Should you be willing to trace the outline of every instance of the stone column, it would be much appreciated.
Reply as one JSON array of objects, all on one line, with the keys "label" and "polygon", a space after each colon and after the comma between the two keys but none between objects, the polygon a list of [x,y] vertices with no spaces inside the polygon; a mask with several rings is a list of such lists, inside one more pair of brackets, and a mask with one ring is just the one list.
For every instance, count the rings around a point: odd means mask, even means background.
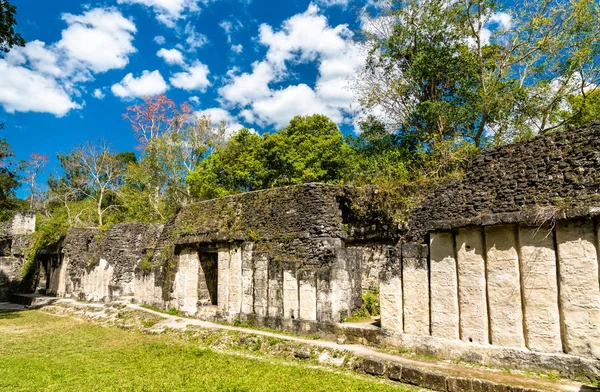
[{"label": "stone column", "polygon": [[298,280],[296,274],[296,270],[289,267],[292,266],[286,266],[283,271],[283,317],[286,319],[297,319],[299,315],[298,310],[299,306],[298,301]]},{"label": "stone column", "polygon": [[254,313],[256,316],[263,317],[267,316],[268,302],[268,255],[265,253],[256,253],[254,256]]},{"label": "stone column", "polygon": [[283,273],[281,263],[275,260],[270,260],[268,267],[268,316],[274,318],[283,318]]},{"label": "stone column", "polygon": [[224,311],[228,311],[229,299],[229,277],[230,257],[229,248],[219,248],[218,253],[218,294],[217,298],[218,306],[219,310]]},{"label": "stone column", "polygon": [[515,226],[498,225],[485,228],[485,241],[487,249],[487,282],[489,303],[491,339],[491,344],[507,347],[525,347],[523,328],[522,303],[517,238]]},{"label": "stone column", "polygon": [[308,270],[298,270],[299,288],[299,316],[301,320],[316,321],[317,317],[317,306],[316,279],[314,271]]},{"label": "stone column", "polygon": [[174,280],[172,297],[178,310],[182,311],[189,314],[194,314],[197,312],[198,292],[198,283],[199,257],[197,251],[189,247],[185,247],[177,257],[177,271]]},{"label": "stone column", "polygon": [[456,239],[459,297],[461,339],[466,342],[489,344],[488,327],[488,317],[486,293],[485,262],[485,252],[481,228],[466,228],[459,230]]},{"label": "stone column", "polygon": [[406,334],[423,335],[429,335],[430,314],[429,307],[429,284],[427,252],[427,245],[406,244],[402,246],[402,266],[404,313],[404,331]]},{"label": "stone column", "polygon": [[254,311],[253,307],[254,303],[254,292],[253,269],[253,242],[245,242],[242,246],[242,296],[241,313],[246,314],[252,314]]},{"label": "stone column", "polygon": [[229,301],[228,310],[230,314],[238,314],[241,312],[242,298],[242,252],[240,246],[234,245],[230,250],[229,290],[228,299]]},{"label": "stone column", "polygon": [[430,287],[431,295],[431,330],[432,336],[448,339],[459,339],[459,318],[458,295],[457,274],[455,253],[454,234],[447,232],[440,232],[436,233],[430,233],[430,279],[431,283]]},{"label": "stone column", "polygon": [[595,232],[596,228],[591,220],[580,220],[568,221],[557,222],[556,237],[558,246],[560,306],[563,318],[564,332],[564,349],[569,354],[600,358],[600,290],[598,278],[598,270],[597,241]]},{"label": "stone column", "polygon": [[397,257],[391,257],[387,264],[383,268],[380,274],[380,301],[381,327],[383,331],[389,334],[396,334],[403,333],[403,310],[402,283],[401,264]]},{"label": "stone column", "polygon": [[554,234],[550,228],[529,228],[521,226],[519,230],[519,235],[521,270],[521,280],[524,303],[524,314],[526,343],[528,348],[535,351],[554,353],[562,352],[562,348],[558,302],[558,295],[556,263],[556,253],[554,247]]}]

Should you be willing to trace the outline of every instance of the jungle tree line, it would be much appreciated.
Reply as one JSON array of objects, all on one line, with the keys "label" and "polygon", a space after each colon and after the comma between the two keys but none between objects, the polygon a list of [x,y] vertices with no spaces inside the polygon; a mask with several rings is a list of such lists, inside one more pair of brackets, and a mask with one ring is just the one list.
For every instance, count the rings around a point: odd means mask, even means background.
[{"label": "jungle tree line", "polygon": [[[322,115],[298,116],[282,129],[260,135],[246,128],[228,135],[228,124],[194,114],[189,103],[177,104],[165,96],[147,97],[127,109],[124,117],[139,141],[137,152],[114,152],[106,141],[91,142],[59,155],[60,175],[51,175],[45,192],[40,193],[36,178],[47,158],[33,155],[27,165],[26,179],[30,189],[29,205],[41,212],[40,226],[54,237],[72,226],[101,226],[123,221],[164,222],[187,203],[248,191],[309,182],[362,185],[374,184],[397,195],[412,187],[422,189],[448,177],[460,175],[471,157],[483,148],[513,142],[574,125],[579,127],[600,118],[600,30],[596,28],[600,7],[596,0],[518,0],[508,8],[490,0],[383,0],[363,16],[363,28],[357,42],[365,51],[366,63],[351,83],[364,112],[357,135],[344,135],[333,121]],[[15,189],[19,181],[15,174],[6,189]],[[6,145],[0,160],[11,156]]]}]

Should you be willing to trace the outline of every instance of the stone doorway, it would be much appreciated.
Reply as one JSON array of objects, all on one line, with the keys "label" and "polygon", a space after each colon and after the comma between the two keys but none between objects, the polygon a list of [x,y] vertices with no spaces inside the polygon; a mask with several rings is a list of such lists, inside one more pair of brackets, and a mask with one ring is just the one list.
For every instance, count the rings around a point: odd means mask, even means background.
[{"label": "stone doorway", "polygon": [[199,269],[198,292],[198,306],[216,306],[218,299],[217,293],[218,291],[218,254],[216,250],[200,249],[198,252],[200,268]]}]

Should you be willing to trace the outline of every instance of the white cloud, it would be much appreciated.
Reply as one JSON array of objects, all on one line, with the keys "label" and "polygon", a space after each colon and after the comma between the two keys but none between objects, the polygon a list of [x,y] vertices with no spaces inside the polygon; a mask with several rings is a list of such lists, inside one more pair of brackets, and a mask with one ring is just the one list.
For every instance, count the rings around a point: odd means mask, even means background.
[{"label": "white cloud", "polygon": [[105,96],[105,93],[100,89],[95,89],[93,93],[93,96],[98,99],[102,100]]},{"label": "white cloud", "polygon": [[489,19],[489,22],[496,23],[503,29],[510,29],[512,25],[512,17],[510,14],[503,12],[496,12],[491,15]]},{"label": "white cloud", "polygon": [[0,59],[0,99],[0,103],[8,113],[21,112],[41,112],[54,114],[59,117],[63,116],[73,109],[82,107],[73,101],[69,95],[65,90],[52,76],[46,75],[40,72],[33,71],[22,66],[9,64],[6,60]]},{"label": "white cloud", "polygon": [[164,36],[155,36],[153,40],[153,41],[159,45],[163,45],[165,44],[166,40]]},{"label": "white cloud", "polygon": [[285,127],[295,115],[302,115],[323,114],[329,117],[333,121],[339,123],[343,121],[343,116],[340,110],[331,106],[326,104],[315,92],[315,91],[305,84],[301,84],[296,86],[290,86],[282,90],[275,91],[270,97],[255,102],[253,106],[253,110],[260,120],[266,123],[273,124],[280,128]]},{"label": "white cloud", "polygon": [[[348,122],[353,113],[354,96],[349,87],[349,80],[364,63],[365,56],[352,41],[353,34],[347,25],[329,26],[327,18],[321,14],[317,6],[311,3],[306,12],[293,16],[284,22],[278,30],[266,24],[261,25],[259,29],[259,42],[268,47],[267,53],[264,59],[252,65],[252,72],[241,72],[232,69],[228,74],[229,79],[219,91],[222,104],[241,108],[240,114],[246,121],[264,124],[273,124],[278,127],[285,126],[293,116],[320,113],[328,116],[337,123]],[[270,86],[274,83],[283,84],[290,74],[288,67],[296,64],[313,62],[317,64],[319,72],[314,89],[307,84],[293,85],[276,90]]]},{"label": "white cloud", "polygon": [[346,6],[349,4],[350,0],[319,0],[318,3],[324,6],[333,6],[337,5],[345,7]]},{"label": "white cloud", "polygon": [[232,21],[228,20],[224,20],[219,23],[219,26],[223,29],[225,33],[227,38],[227,42],[230,44],[232,41],[232,33],[239,30],[239,29],[243,27],[243,25],[238,19]]},{"label": "white cloud", "polygon": [[113,69],[119,69],[125,67],[129,61],[129,55],[137,51],[132,43],[136,27],[132,22],[115,9],[105,9],[97,8],[88,11],[81,15],[64,14],[62,18],[69,25],[62,33],[62,39],[56,44],[57,48],[65,51],[68,57],[83,64],[95,72],[103,72]]},{"label": "white cloud", "polygon": [[270,96],[269,84],[275,79],[275,72],[267,61],[252,64],[253,69],[252,73],[244,73],[240,75],[232,75],[229,83],[222,87],[219,91],[220,95],[228,102],[244,106],[250,104],[256,100]]},{"label": "white cloud", "polygon": [[120,83],[115,84],[110,88],[114,95],[123,98],[129,98],[145,96],[151,96],[163,93],[168,89],[168,86],[158,70],[153,71],[151,72],[146,70],[142,72],[141,77],[135,78],[132,73],[127,74]]},{"label": "white cloud", "polygon": [[199,97],[195,96],[190,96],[188,100],[193,103],[197,105],[201,104],[200,103],[200,101]]},{"label": "white cloud", "polygon": [[[222,121],[226,122],[226,136],[230,136],[246,126],[238,122],[231,114],[231,113],[221,108],[210,108],[208,109],[202,110],[195,112],[195,116],[209,116],[213,124],[216,124]],[[254,129],[251,129],[252,132],[255,132]]]},{"label": "white cloud", "polygon": [[211,85],[210,81],[208,79],[208,75],[210,72],[206,65],[198,61],[197,61],[184,72],[175,73],[170,79],[171,84],[175,87],[189,91],[194,90],[206,91],[207,87]]},{"label": "white cloud", "polygon": [[232,51],[238,54],[242,53],[243,49],[243,45],[239,44],[235,45],[232,45],[231,48]]},{"label": "white cloud", "polygon": [[186,14],[196,12],[200,10],[199,3],[206,3],[208,0],[118,0],[118,4],[140,4],[152,8],[157,19],[162,23],[169,27],[174,27],[177,20],[185,18]]},{"label": "white cloud", "polygon": [[207,44],[209,39],[203,34],[197,32],[194,26],[190,22],[184,27],[183,35],[186,36],[184,41],[185,45],[180,44],[176,45],[181,49],[190,52],[194,51],[199,48]]},{"label": "white cloud", "polygon": [[283,67],[285,61],[295,60],[305,62],[317,60],[318,56],[335,56],[346,48],[348,38],[352,37],[352,32],[345,23],[334,28],[329,27],[326,17],[319,14],[319,9],[315,4],[310,4],[306,12],[294,16],[284,22],[280,31],[274,32],[271,26],[264,24],[260,26],[259,41],[269,47],[267,58],[272,64]]},{"label": "white cloud", "polygon": [[162,48],[157,52],[157,56],[162,58],[169,64],[176,64],[183,65],[185,62],[183,56],[183,55],[179,50],[175,49],[168,49]]}]

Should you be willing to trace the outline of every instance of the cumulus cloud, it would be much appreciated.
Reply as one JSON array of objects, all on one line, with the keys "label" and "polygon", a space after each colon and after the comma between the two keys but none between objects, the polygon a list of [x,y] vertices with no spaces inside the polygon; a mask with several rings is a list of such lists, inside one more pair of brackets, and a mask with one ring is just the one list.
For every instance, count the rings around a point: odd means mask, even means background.
[{"label": "cumulus cloud", "polygon": [[[71,110],[80,108],[85,104],[74,101],[84,95],[80,84],[94,80],[95,74],[125,67],[129,61],[129,56],[136,51],[132,41],[137,27],[114,8],[93,8],[80,15],[65,14],[61,17],[68,26],[63,30],[60,41],[48,45],[40,40],[31,41],[23,47],[16,47],[1,60],[0,103],[7,112],[42,112],[63,116]],[[92,95],[99,99],[104,96],[102,90],[97,89]]]},{"label": "cumulus cloud", "polygon": [[[330,26],[327,19],[315,4],[310,4],[307,10],[288,19],[277,29],[265,24],[260,26],[258,41],[268,48],[264,60],[253,63],[251,72],[240,72],[236,70],[229,71],[227,82],[219,91],[222,102],[230,106],[238,106],[241,110],[240,115],[249,122],[274,125],[281,128],[295,115],[322,113],[339,123],[349,121],[348,117],[352,114],[354,97],[348,86],[348,80],[364,62],[364,55],[352,41],[353,34],[347,25]],[[283,84],[290,74],[288,67],[295,64],[311,62],[317,63],[319,73],[314,89],[307,84],[291,85],[281,89],[273,89],[271,84],[278,83]]]},{"label": "cumulus cloud", "polygon": [[200,104],[200,100],[198,96],[190,96],[188,99],[188,100],[196,105],[199,105]]},{"label": "cumulus cloud", "polygon": [[233,45],[231,46],[231,50],[235,53],[239,54],[242,53],[243,49],[243,45],[239,44],[235,45]]},{"label": "cumulus cloud", "polygon": [[163,45],[166,41],[165,37],[163,36],[155,36],[153,39],[153,41],[159,45]]},{"label": "cumulus cloud", "polygon": [[152,72],[145,70],[138,78],[134,77],[132,73],[127,74],[122,81],[112,86],[111,90],[115,96],[123,98],[131,98],[145,96],[153,96],[165,92],[169,87],[158,70],[152,71]]},{"label": "cumulus cloud", "polygon": [[200,3],[206,3],[208,0],[118,0],[118,4],[138,4],[149,7],[153,10],[157,20],[169,27],[174,27],[177,20],[184,19],[187,13],[192,13],[200,11]]},{"label": "cumulus cloud", "polygon": [[21,112],[42,112],[54,114],[59,117],[63,116],[73,109],[79,108],[81,106],[74,102],[66,91],[52,76],[17,65],[17,66],[9,64],[6,60],[0,59],[0,99],[0,103],[8,113]]},{"label": "cumulus cloud", "polygon": [[183,33],[185,45],[179,44],[178,47],[182,49],[190,52],[194,51],[199,48],[200,48],[208,43],[208,38],[203,34],[197,32],[194,26],[190,22],[184,27]]},{"label": "cumulus cloud", "polygon": [[253,69],[252,73],[243,73],[239,75],[230,72],[231,80],[219,90],[220,95],[228,102],[244,106],[250,104],[255,101],[270,96],[270,91],[269,84],[275,79],[276,75],[271,65],[265,61],[252,64]]},{"label": "cumulus cloud", "polygon": [[98,99],[102,100],[105,96],[104,92],[100,89],[95,89],[93,93],[93,96]]},{"label": "cumulus cloud", "polygon": [[105,9],[97,8],[86,12],[82,15],[65,14],[62,18],[68,24],[68,28],[62,31],[62,39],[56,44],[57,48],[64,50],[69,58],[80,62],[95,72],[103,72],[113,69],[121,69],[129,63],[129,55],[136,52],[133,42],[133,36],[136,32],[136,26],[115,9]]},{"label": "cumulus cloud", "polygon": [[206,91],[207,87],[211,85],[210,81],[208,80],[209,68],[204,64],[198,61],[197,61],[184,72],[175,73],[170,79],[171,84],[175,87],[189,91],[194,90]]},{"label": "cumulus cloud", "polygon": [[175,49],[168,49],[162,48],[157,52],[157,56],[163,58],[163,60],[169,64],[177,64],[182,65],[185,63],[183,55],[179,50]]},{"label": "cumulus cloud", "polygon": [[319,0],[318,3],[326,7],[330,6],[334,6],[336,5],[345,7],[346,6],[349,4],[350,0]]}]

